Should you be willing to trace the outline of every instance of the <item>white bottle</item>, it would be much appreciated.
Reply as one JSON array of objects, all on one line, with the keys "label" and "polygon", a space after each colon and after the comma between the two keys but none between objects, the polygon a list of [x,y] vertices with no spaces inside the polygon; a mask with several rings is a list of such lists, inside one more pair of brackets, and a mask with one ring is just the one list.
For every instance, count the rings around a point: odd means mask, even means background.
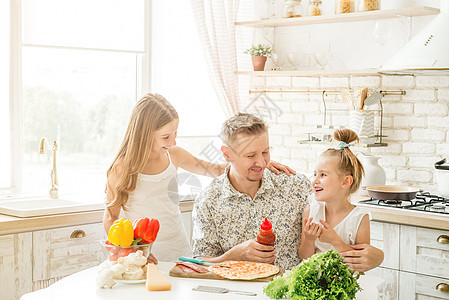
[{"label": "white bottle", "polygon": [[367,186],[378,185],[385,185],[386,181],[386,174],[384,170],[378,163],[379,157],[371,155],[366,155],[363,153],[357,153],[356,155],[359,159],[364,167],[365,175],[362,180],[361,186],[363,187]]}]

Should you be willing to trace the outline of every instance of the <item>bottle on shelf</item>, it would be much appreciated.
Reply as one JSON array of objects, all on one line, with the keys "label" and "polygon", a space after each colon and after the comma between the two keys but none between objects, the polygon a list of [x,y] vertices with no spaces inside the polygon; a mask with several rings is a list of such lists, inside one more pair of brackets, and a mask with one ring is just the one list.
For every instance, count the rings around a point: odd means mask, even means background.
[{"label": "bottle on shelf", "polygon": [[308,15],[311,16],[317,16],[321,15],[321,7],[322,1],[320,0],[310,0],[309,2],[308,11]]},{"label": "bottle on shelf", "polygon": [[275,240],[276,239],[275,235],[272,230],[272,224],[266,217],[265,220],[261,223],[260,228],[261,228],[259,233],[257,236],[257,241],[258,243],[270,246],[274,246]]},{"label": "bottle on shelf", "polygon": [[354,0],[336,0],[335,7],[335,12],[336,14],[349,13],[354,12]]}]

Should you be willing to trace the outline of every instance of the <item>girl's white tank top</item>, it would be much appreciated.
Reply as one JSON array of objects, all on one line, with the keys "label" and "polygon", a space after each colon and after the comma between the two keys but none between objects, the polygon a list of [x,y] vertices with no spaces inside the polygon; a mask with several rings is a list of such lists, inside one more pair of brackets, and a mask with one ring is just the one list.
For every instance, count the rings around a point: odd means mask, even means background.
[{"label": "girl's white tank top", "polygon": [[129,194],[128,200],[125,206],[127,210],[123,211],[124,217],[134,222],[137,218],[142,217],[155,218],[159,220],[160,228],[158,235],[152,247],[151,252],[159,261],[176,261],[181,256],[192,257],[192,249],[182,222],[179,207],[178,180],[177,171],[169,156],[170,162],[169,167],[159,174],[154,175],[138,174],[136,189]]}]

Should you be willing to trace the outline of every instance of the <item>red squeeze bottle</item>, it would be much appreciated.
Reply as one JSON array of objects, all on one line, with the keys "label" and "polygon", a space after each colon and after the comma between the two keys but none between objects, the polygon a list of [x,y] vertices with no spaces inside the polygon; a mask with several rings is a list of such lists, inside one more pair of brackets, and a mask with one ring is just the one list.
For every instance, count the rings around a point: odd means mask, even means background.
[{"label": "red squeeze bottle", "polygon": [[272,230],[272,223],[265,218],[265,219],[261,224],[261,229],[258,235],[257,236],[257,241],[258,243],[270,246],[274,246],[275,240],[276,239],[275,235]]}]

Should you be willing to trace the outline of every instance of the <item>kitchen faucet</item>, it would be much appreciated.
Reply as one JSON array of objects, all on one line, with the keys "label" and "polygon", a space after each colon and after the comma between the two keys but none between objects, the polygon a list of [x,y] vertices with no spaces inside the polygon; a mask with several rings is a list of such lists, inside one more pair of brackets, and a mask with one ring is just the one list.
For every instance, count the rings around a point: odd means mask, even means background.
[{"label": "kitchen faucet", "polygon": [[56,164],[56,152],[58,148],[58,146],[56,140],[54,140],[52,145],[50,147],[45,137],[42,137],[40,141],[39,152],[39,154],[44,154],[46,148],[53,151],[53,163],[51,172],[50,177],[51,175],[51,188],[49,192],[50,198],[54,199],[58,198],[58,184]]}]

